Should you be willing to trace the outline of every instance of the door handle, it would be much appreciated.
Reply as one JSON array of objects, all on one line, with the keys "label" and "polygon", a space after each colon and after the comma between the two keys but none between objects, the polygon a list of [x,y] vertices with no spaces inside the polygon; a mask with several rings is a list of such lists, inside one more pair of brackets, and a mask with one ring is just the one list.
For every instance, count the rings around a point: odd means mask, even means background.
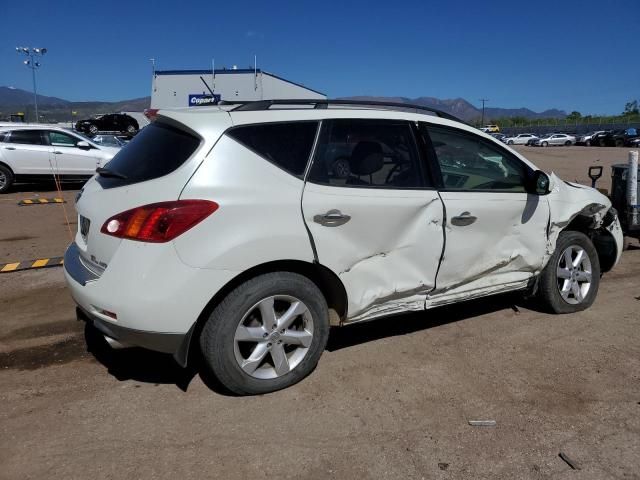
[{"label": "door handle", "polygon": [[348,222],[352,218],[348,215],[342,214],[341,210],[333,209],[323,214],[316,215],[313,217],[313,221],[323,226],[331,227],[335,227],[343,225]]},{"label": "door handle", "polygon": [[459,215],[452,217],[451,221],[452,225],[459,226],[467,226],[473,224],[477,219],[477,217],[473,216],[467,210]]},{"label": "door handle", "polygon": [[4,149],[9,150],[16,150],[16,148],[14,147],[4,147]]}]

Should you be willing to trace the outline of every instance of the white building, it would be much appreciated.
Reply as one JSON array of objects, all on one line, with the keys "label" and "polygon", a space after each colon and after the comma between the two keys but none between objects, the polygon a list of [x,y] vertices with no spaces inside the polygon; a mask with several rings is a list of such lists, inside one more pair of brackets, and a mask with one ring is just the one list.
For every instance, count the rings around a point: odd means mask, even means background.
[{"label": "white building", "polygon": [[214,70],[173,70],[155,71],[152,81],[151,109],[157,109],[195,107],[214,104],[220,101],[247,101],[271,99],[326,99],[326,95],[299,84],[295,83],[259,69]]}]

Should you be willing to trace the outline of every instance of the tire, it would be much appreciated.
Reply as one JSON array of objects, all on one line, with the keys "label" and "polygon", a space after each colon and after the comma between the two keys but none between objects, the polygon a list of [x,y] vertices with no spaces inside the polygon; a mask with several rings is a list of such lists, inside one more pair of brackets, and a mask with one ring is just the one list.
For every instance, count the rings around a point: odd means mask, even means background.
[{"label": "tire", "polygon": [[[591,306],[597,295],[600,277],[600,267],[597,253],[590,239],[581,232],[571,231],[562,231],[556,243],[556,248],[547,265],[542,272],[539,279],[539,295],[541,302],[553,312],[559,314],[572,313],[584,310]],[[574,265],[581,250],[583,260],[575,267],[566,268],[568,251]],[[567,289],[563,295],[561,289]],[[558,276],[561,271],[563,276]]]},{"label": "tire", "polygon": [[565,146],[571,146],[572,144],[572,142],[568,140],[568,141],[565,142]]},{"label": "tire", "polygon": [[[315,367],[326,345],[329,333],[328,309],[325,298],[314,283],[302,275],[288,272],[278,272],[258,276],[242,284],[228,294],[215,308],[206,322],[199,339],[205,365],[224,387],[236,394],[245,395],[264,394],[291,386],[305,378]],[[261,311],[273,314],[273,319],[263,322]],[[285,358],[286,362],[278,362],[280,372],[276,368],[276,360]],[[286,312],[294,313],[287,317]]]},{"label": "tire", "polygon": [[99,130],[97,126],[95,125],[90,125],[88,129],[89,133],[93,135],[97,134]]},{"label": "tire", "polygon": [[513,145],[514,143],[513,139],[512,141],[511,139],[508,143],[508,145]]},{"label": "tire", "polygon": [[601,147],[605,147],[606,145],[605,141],[601,139],[600,141],[599,139],[599,146]]},{"label": "tire", "polygon": [[624,145],[624,141],[619,139],[615,141],[615,146],[618,147],[623,147]]},{"label": "tire", "polygon": [[585,146],[591,146],[591,142],[592,141],[588,140],[585,142]]},{"label": "tire", "polygon": [[7,166],[0,164],[0,194],[7,193],[14,181],[14,176],[12,171]]},{"label": "tire", "polygon": [[541,146],[544,147],[548,147],[549,143],[548,145],[548,142],[545,141],[541,143]]},{"label": "tire", "polygon": [[126,133],[130,134],[134,134],[136,131],[137,130],[134,125],[130,124],[126,127]]}]

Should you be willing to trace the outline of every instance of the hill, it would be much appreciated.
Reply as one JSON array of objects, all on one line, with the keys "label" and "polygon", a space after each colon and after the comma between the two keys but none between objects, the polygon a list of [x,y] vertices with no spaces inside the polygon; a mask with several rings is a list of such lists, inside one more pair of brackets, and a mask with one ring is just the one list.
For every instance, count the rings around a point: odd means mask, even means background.
[{"label": "hill", "polygon": [[[396,97],[355,96],[353,97],[345,97],[345,99],[352,100],[377,101],[387,101],[412,104],[431,107],[438,109],[456,116],[463,120],[470,122],[480,120],[482,116],[482,111],[463,98],[449,99],[440,99],[432,97],[420,97],[416,98]],[[487,107],[485,110],[485,120],[487,121],[492,118],[507,118],[520,117],[529,119],[550,118],[564,118],[567,116],[566,112],[556,109],[552,109],[541,112],[535,112],[526,108],[509,109],[505,108],[491,108]]]},{"label": "hill", "polygon": [[[102,113],[108,113],[124,111],[142,111],[150,106],[150,97],[146,97],[112,102],[89,101],[83,102],[74,102],[58,98],[38,94],[38,109],[41,120],[49,122],[58,122],[69,121],[72,117],[72,112],[77,112],[73,116],[73,121]],[[0,120],[7,118],[11,114],[21,112],[25,113],[28,120],[34,120],[33,93],[28,91],[11,87],[0,86]]]}]

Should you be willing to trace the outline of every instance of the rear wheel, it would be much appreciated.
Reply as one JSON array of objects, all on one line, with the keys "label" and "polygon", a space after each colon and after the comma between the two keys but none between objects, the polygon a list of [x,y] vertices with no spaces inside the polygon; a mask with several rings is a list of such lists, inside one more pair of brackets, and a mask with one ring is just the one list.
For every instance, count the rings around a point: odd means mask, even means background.
[{"label": "rear wheel", "polygon": [[129,124],[126,129],[126,132],[130,134],[134,134],[136,131],[135,125]]},{"label": "rear wheel", "polygon": [[14,179],[13,172],[7,167],[3,165],[0,165],[0,194],[7,192],[13,183]]},{"label": "rear wheel", "polygon": [[567,140],[565,143],[565,146],[570,146],[572,145],[571,141]]},{"label": "rear wheel", "polygon": [[207,367],[224,386],[236,394],[263,394],[291,386],[306,377],[315,367],[326,345],[329,332],[328,309],[323,295],[315,284],[302,275],[286,272],[279,272],[258,276],[237,287],[216,307],[207,321],[200,336],[200,345]]},{"label": "rear wheel", "polygon": [[541,299],[554,313],[571,313],[583,310],[591,306],[597,294],[600,276],[600,267],[597,253],[590,239],[581,232],[566,231],[560,233],[556,244],[556,248],[547,265],[540,276],[539,293]]},{"label": "rear wheel", "polygon": [[93,135],[97,134],[99,129],[98,128],[96,125],[90,125],[89,128],[89,133],[91,133]]}]

